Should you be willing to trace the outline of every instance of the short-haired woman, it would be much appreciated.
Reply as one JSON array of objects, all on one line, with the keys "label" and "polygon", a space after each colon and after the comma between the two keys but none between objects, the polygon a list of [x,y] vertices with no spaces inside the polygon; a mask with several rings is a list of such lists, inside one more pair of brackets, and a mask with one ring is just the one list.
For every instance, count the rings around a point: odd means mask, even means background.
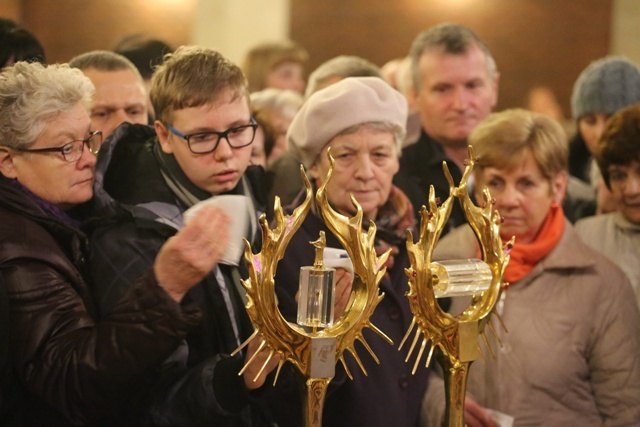
[{"label": "short-haired woman", "polygon": [[[474,129],[469,140],[479,158],[474,174],[476,193],[487,187],[503,220],[500,231],[504,243],[515,236],[515,241],[503,279],[508,285],[496,307],[509,333],[496,327],[502,346],[488,333],[495,357],[477,361],[470,367],[465,408],[465,422],[471,426],[490,426],[485,407],[515,418],[513,425],[575,426],[640,425],[640,317],[628,279],[613,263],[583,243],[563,214],[561,204],[567,185],[567,145],[562,127],[551,118],[525,110],[515,109],[492,114]],[[435,249],[434,259],[478,258],[480,251],[471,227],[464,225],[445,237]],[[425,425],[438,425],[438,412],[444,409],[436,404],[435,392],[444,393],[440,387],[430,387],[424,403]],[[459,301],[454,300],[451,310],[457,312]]]}]

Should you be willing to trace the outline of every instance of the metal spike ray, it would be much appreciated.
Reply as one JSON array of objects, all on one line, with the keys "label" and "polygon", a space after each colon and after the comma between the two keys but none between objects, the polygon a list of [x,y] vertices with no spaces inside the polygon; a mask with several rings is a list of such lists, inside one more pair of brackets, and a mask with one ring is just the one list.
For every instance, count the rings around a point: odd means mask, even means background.
[{"label": "metal spike ray", "polygon": [[400,343],[398,350],[400,351],[416,325],[416,320],[414,316],[412,319],[412,321],[403,338]]},{"label": "metal spike ray", "polygon": [[428,339],[426,339],[426,338],[422,340],[419,352],[417,356],[412,370],[412,374],[415,374],[424,351],[425,350]]},{"label": "metal spike ray", "polygon": [[415,333],[414,338],[405,358],[405,362],[409,362],[408,361],[415,348],[415,346],[422,335],[422,331],[418,328]]},{"label": "metal spike ray", "polygon": [[231,356],[235,356],[237,354],[251,342],[259,333],[260,332],[256,329],[249,338],[244,341],[240,346],[231,353]]},{"label": "metal spike ray", "polygon": [[366,340],[365,341],[364,337],[362,337],[359,340],[365,348],[367,351],[372,357],[377,364],[380,364],[380,362],[378,358],[373,351]]},{"label": "metal spike ray", "polygon": [[348,347],[346,350],[353,356],[358,365],[361,369],[365,375],[369,375],[368,374],[366,370],[354,347]]},{"label": "metal spike ray", "polygon": [[508,330],[505,325],[503,320],[499,313],[494,309],[493,311],[493,315],[497,318],[501,326],[506,333],[508,333]]},{"label": "metal spike ray", "polygon": [[281,370],[285,363],[285,360],[282,360],[282,358],[278,364],[275,376],[274,375],[274,380],[272,384],[272,386],[275,386],[278,378],[280,374]]},{"label": "metal spike ray", "polygon": [[484,343],[493,359],[495,359],[495,355],[486,337],[486,335],[484,331],[480,333],[480,337],[481,336]]},{"label": "metal spike ray", "polygon": [[479,353],[483,361],[486,362],[486,359],[484,353],[483,353],[479,343],[477,345],[478,354]]},{"label": "metal spike ray", "polygon": [[393,345],[393,341],[385,334],[378,328],[373,324],[372,323],[368,323],[368,328],[370,329],[387,342],[391,345]]},{"label": "metal spike ray", "polygon": [[256,375],[253,379],[253,382],[256,382],[261,375],[263,374],[264,370],[269,363],[273,358],[275,353],[275,350],[271,349],[269,354],[267,358]]},{"label": "metal spike ray", "polygon": [[345,372],[350,380],[353,380],[353,376],[350,371],[345,360],[343,355],[341,355],[339,359],[342,364],[344,369],[345,369]]},{"label": "metal spike ray", "polygon": [[437,346],[432,345],[429,352],[425,365],[425,368],[428,368],[429,366],[436,347]]},{"label": "metal spike ray", "polygon": [[489,328],[498,342],[500,348],[504,348],[502,341],[498,335],[492,322],[490,320],[488,323]]}]

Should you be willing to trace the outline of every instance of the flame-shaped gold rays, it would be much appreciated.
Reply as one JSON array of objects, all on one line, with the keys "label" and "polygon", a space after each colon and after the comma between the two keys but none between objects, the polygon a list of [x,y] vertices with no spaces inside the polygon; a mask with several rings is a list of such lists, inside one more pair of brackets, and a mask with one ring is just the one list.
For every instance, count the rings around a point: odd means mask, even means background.
[{"label": "flame-shaped gold rays", "polygon": [[[336,337],[335,358],[341,361],[348,376],[353,378],[344,358],[345,350],[351,354],[366,375],[365,369],[355,349],[355,342],[360,341],[376,362],[380,363],[363,336],[363,330],[368,327],[393,345],[391,340],[370,322],[371,315],[384,296],[379,293],[378,283],[387,271],[384,265],[389,255],[389,251],[378,257],[374,249],[375,225],[372,221],[366,233],[362,229],[363,213],[361,207],[352,195],[352,202],[356,209],[356,215],[352,218],[341,215],[329,205],[326,188],[334,168],[334,159],[327,153],[330,163],[328,175],[316,196],[316,205],[327,226],[338,238],[348,253],[354,266],[355,277],[349,302],[345,310],[332,326],[316,332],[308,332],[297,325],[288,323],[280,314],[275,297],[274,278],[278,261],[282,258],[292,236],[299,228],[311,207],[312,195],[311,186],[301,167],[301,171],[306,189],[306,199],[291,215],[284,216],[278,197],[275,203],[275,227],[270,229],[264,215],[260,218],[263,239],[261,252],[252,255],[250,245],[246,242],[245,257],[249,270],[249,279],[242,281],[248,296],[247,312],[255,327],[255,331],[234,353],[242,349],[252,340],[258,337],[262,338],[259,350],[266,349],[270,351],[268,359],[260,370],[258,377],[276,353],[280,358],[275,382],[284,363],[289,360],[308,380],[310,376],[311,339],[319,337]],[[306,382],[310,388],[326,387],[329,382],[319,380]],[[253,362],[253,358],[246,362],[241,373]]]},{"label": "flame-shaped gold rays", "polygon": [[[429,188],[429,210],[423,206],[420,212],[421,220],[418,242],[413,243],[413,235],[408,235],[407,244],[411,267],[405,270],[409,280],[409,291],[407,295],[414,319],[400,345],[400,349],[415,329],[415,333],[407,357],[407,362],[421,338],[420,348],[413,369],[414,374],[429,340],[432,344],[425,363],[428,367],[436,347],[442,351],[438,359],[443,366],[446,376],[457,370],[459,384],[450,385],[448,389],[457,389],[463,396],[451,396],[447,405],[453,400],[459,405],[457,409],[461,412],[468,367],[478,354],[482,355],[478,342],[478,334],[482,337],[489,351],[493,355],[485,335],[485,326],[488,325],[496,335],[489,318],[493,312],[502,321],[494,309],[502,290],[502,276],[510,258],[504,247],[512,247],[513,239],[503,247],[499,233],[500,216],[493,208],[493,202],[487,189],[484,189],[482,207],[475,206],[469,197],[467,183],[473,167],[476,161],[472,147],[468,147],[470,159],[467,163],[460,184],[456,187],[446,164],[443,161],[443,167],[450,189],[450,195],[439,207],[436,202],[433,185]],[[460,201],[466,216],[480,243],[483,260],[490,266],[492,273],[492,281],[488,290],[472,296],[471,301],[467,307],[459,316],[454,317],[440,309],[433,292],[432,273],[430,268],[432,252],[448,219],[455,199]],[[461,413],[457,418],[449,420],[452,425],[462,425]]]}]

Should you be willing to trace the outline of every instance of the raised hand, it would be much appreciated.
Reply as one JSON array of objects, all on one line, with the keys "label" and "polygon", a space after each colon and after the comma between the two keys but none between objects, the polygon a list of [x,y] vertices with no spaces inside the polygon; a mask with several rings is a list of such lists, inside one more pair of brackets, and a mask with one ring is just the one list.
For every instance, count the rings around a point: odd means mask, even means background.
[{"label": "raised hand", "polygon": [[469,427],[498,427],[497,425],[491,418],[486,410],[472,399],[471,397],[467,396],[465,400],[464,415],[465,424]]},{"label": "raised hand", "polygon": [[267,360],[271,352],[271,350],[265,347],[260,349],[262,343],[261,340],[251,340],[248,345],[247,352],[245,360],[249,360],[258,352],[251,364],[247,365],[243,373],[243,378],[247,389],[252,390],[259,388],[263,385],[269,373],[274,370],[280,361],[279,355],[274,354],[263,369],[263,366]]},{"label": "raised hand", "polygon": [[335,291],[334,314],[334,318],[338,319],[345,309],[350,299],[353,281],[353,277],[350,272],[342,268],[336,268],[336,287]]},{"label": "raised hand", "polygon": [[187,224],[176,234],[167,240],[158,253],[154,265],[154,274],[159,284],[175,301],[180,302],[189,289],[195,285],[214,268],[228,244],[230,220],[220,209],[205,207]]}]

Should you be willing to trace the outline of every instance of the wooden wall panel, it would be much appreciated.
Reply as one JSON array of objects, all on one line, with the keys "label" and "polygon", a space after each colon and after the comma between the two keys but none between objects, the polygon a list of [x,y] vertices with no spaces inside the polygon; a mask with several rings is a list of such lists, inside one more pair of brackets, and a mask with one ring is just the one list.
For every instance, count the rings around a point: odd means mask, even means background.
[{"label": "wooden wall panel", "polygon": [[[540,0],[291,0],[290,37],[306,46],[311,56],[310,70],[331,57],[342,54],[356,54],[380,65],[393,58],[405,56],[416,34],[433,25],[446,21],[460,22],[473,28],[487,41],[495,56],[501,73],[499,108],[521,106],[528,88],[544,83],[556,91],[568,116],[571,88],[578,74],[589,62],[607,54],[609,49],[612,8],[611,1],[593,0],[570,1]],[[192,22],[198,1],[217,1],[208,0],[1,0],[0,16],[16,17],[39,38],[45,47],[49,61],[66,61],[77,54],[94,49],[110,49],[121,37],[135,33],[146,33],[162,39],[175,46],[189,42]],[[242,22],[235,25],[242,32]]]},{"label": "wooden wall panel", "polygon": [[310,70],[331,57],[342,54],[355,54],[366,58],[381,66],[388,60],[406,55],[415,35],[433,25],[448,21],[468,25],[487,41],[496,59],[501,75],[499,109],[522,105],[527,91],[532,86],[542,84],[550,86],[558,94],[567,115],[570,115],[569,100],[572,86],[580,71],[591,61],[607,54],[610,42],[611,2],[599,0],[564,1],[550,0],[369,0],[365,1],[325,0],[291,0],[291,38],[301,43],[309,50],[311,59]]},{"label": "wooden wall panel", "polygon": [[49,62],[66,62],[77,54],[96,49],[112,49],[119,40],[128,35],[141,33],[161,39],[173,46],[177,46],[189,42],[191,24],[196,0],[54,0],[22,0],[22,8],[23,24],[35,34],[44,46]]},{"label": "wooden wall panel", "polygon": [[2,0],[0,3],[0,17],[13,20],[17,22],[21,22],[21,0]]}]

